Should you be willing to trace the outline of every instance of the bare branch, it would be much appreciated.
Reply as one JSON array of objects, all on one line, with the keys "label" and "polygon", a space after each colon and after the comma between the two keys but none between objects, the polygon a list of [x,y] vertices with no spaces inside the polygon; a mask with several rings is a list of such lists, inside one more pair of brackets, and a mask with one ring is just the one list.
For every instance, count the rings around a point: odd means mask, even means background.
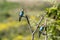
[{"label": "bare branch", "polygon": [[29,27],[31,34],[33,31],[30,24],[29,20],[27,15],[24,17],[26,17]]},{"label": "bare branch", "polygon": [[45,40],[48,40],[47,31],[47,19],[45,19],[45,32],[46,36],[45,34]]},{"label": "bare branch", "polygon": [[38,28],[40,24],[44,18],[45,15],[42,15],[42,16],[36,27],[37,28],[33,31],[31,27],[30,22],[27,15],[25,17],[27,20],[29,27],[30,31],[32,34],[32,40],[34,40],[34,35]]},{"label": "bare branch", "polygon": [[32,33],[34,34],[37,30],[38,28],[40,23],[41,23],[44,18],[44,16],[42,16],[39,22],[38,22],[36,30]]}]

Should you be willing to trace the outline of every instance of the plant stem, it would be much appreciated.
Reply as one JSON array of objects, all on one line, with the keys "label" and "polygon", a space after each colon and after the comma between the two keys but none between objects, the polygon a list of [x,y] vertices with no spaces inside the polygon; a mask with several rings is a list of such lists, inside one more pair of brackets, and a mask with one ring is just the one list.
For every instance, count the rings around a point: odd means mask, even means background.
[{"label": "plant stem", "polygon": [[34,40],[34,33],[32,33],[32,40]]}]

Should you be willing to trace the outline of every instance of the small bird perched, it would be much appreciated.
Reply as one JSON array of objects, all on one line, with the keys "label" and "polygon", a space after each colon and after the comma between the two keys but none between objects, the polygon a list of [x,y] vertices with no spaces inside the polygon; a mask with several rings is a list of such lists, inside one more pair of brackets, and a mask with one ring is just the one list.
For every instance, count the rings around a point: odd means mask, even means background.
[{"label": "small bird perched", "polygon": [[[42,27],[39,27],[39,39],[41,34],[46,35],[44,32],[42,32],[44,29],[45,28],[46,28],[46,22],[45,20],[45,23],[40,26]],[[48,29],[45,29],[46,31]]]},{"label": "small bird perched", "polygon": [[24,9],[22,8],[19,15],[19,21],[21,21],[22,16],[23,18],[24,13]]},{"label": "small bird perched", "polygon": [[41,26],[39,29],[39,39],[40,37],[40,36],[43,30],[44,30],[44,26]]}]

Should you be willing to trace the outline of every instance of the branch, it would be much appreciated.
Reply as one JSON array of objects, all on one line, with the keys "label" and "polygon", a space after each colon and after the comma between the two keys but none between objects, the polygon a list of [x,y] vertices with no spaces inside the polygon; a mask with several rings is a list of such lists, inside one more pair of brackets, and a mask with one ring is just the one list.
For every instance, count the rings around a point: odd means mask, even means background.
[{"label": "branch", "polygon": [[27,14],[25,17],[27,20],[29,27],[31,33],[34,34],[38,28],[40,23],[41,23],[44,18],[45,14],[43,15],[42,16],[39,22],[38,23],[35,31],[32,30],[29,20]]},{"label": "branch", "polygon": [[31,27],[30,22],[27,15],[25,17],[27,20],[29,27],[30,31],[32,34],[32,40],[34,40],[34,35],[38,28],[40,23],[41,23],[44,18],[45,14],[44,16],[43,14],[39,22],[38,23],[35,31],[33,31]]},{"label": "branch", "polygon": [[27,14],[25,17],[27,20],[29,27],[31,34],[33,31],[30,24]]},{"label": "branch", "polygon": [[36,30],[32,33],[34,34],[37,30],[38,28],[40,23],[41,23],[44,18],[43,14],[42,16],[39,22],[38,22]]},{"label": "branch", "polygon": [[48,21],[46,17],[44,25],[45,29],[46,33],[47,31],[47,21]]}]

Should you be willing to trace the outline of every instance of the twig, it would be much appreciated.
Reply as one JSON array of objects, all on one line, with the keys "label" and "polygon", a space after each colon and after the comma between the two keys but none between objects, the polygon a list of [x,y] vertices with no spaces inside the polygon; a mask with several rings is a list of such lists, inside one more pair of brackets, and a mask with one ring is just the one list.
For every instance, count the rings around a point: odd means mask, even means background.
[{"label": "twig", "polygon": [[27,15],[24,17],[26,17],[29,27],[31,34],[33,31],[30,24],[29,20]]},{"label": "twig", "polygon": [[43,15],[38,23],[35,31],[33,31],[32,36],[32,40],[34,40],[34,35],[38,28],[40,23],[41,23],[44,18],[44,17]]},{"label": "twig", "polygon": [[47,31],[47,18],[45,21],[45,32],[46,36],[45,34],[45,40],[48,40]]},{"label": "twig", "polygon": [[43,15],[37,25],[36,30],[32,33],[34,34],[38,28],[40,23],[41,23],[44,18],[44,17]]},{"label": "twig", "polygon": [[42,14],[42,16],[36,27],[36,30],[33,31],[30,24],[27,14],[25,17],[27,20],[29,27],[30,31],[32,34],[32,40],[34,40],[34,35],[38,28],[40,24],[44,18],[45,14],[44,17]]}]

